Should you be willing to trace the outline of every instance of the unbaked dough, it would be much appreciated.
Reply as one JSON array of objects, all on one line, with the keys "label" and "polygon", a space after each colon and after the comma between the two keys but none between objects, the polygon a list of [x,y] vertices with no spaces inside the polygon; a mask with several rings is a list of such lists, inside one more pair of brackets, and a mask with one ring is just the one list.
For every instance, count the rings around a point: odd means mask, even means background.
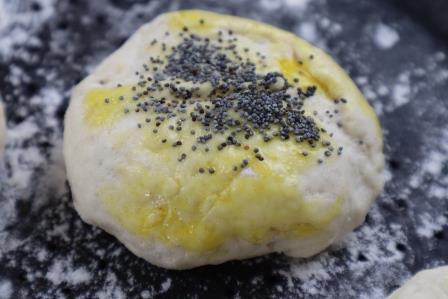
[{"label": "unbaked dough", "polygon": [[391,294],[388,298],[391,299],[448,299],[448,266],[444,266],[422,271],[414,276],[401,287]]},{"label": "unbaked dough", "polygon": [[64,154],[75,207],[84,221],[100,227],[115,236],[135,254],[158,266],[175,269],[182,269],[279,252],[295,257],[307,257],[318,253],[362,223],[370,206],[383,187],[384,158],[381,127],[375,114],[351,79],[328,55],[292,34],[256,21],[202,11],[192,10],[164,14],[139,29],[123,46],[108,57],[85,79],[73,89],[70,105],[65,117]]}]

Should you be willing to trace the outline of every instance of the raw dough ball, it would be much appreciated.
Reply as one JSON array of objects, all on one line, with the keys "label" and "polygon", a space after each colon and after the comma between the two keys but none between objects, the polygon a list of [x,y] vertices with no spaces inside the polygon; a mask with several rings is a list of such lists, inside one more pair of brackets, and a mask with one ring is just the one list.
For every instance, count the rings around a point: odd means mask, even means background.
[{"label": "raw dough ball", "polygon": [[279,252],[296,257],[306,257],[318,253],[362,223],[371,204],[382,189],[384,161],[381,129],[375,114],[355,85],[339,66],[326,54],[290,33],[251,20],[201,11],[181,11],[162,15],[142,27],[119,49],[106,59],[93,73],[74,88],[65,120],[64,154],[75,207],[84,221],[100,227],[115,236],[137,255],[156,265],[167,268],[180,269]]},{"label": "raw dough ball", "polygon": [[414,276],[401,287],[391,294],[388,298],[393,299],[448,299],[448,266],[444,266],[428,270],[421,271]]}]

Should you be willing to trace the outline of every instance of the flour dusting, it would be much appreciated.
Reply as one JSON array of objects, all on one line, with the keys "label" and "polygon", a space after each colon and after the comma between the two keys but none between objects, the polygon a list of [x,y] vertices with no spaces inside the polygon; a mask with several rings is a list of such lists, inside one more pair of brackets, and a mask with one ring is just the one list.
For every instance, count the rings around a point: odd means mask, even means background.
[{"label": "flour dusting", "polygon": [[8,299],[12,298],[13,290],[12,285],[10,281],[0,281],[0,299]]},{"label": "flour dusting", "polygon": [[381,23],[379,24],[378,24],[374,30],[373,37],[374,42],[377,47],[384,50],[392,48],[395,44],[399,42],[400,38],[398,33],[395,29],[388,25]]},{"label": "flour dusting", "polygon": [[53,283],[57,285],[66,282],[74,285],[82,283],[87,283],[91,279],[91,275],[86,269],[82,267],[78,268],[74,268],[71,264],[66,261],[56,260],[50,268],[45,277]]},{"label": "flour dusting", "polygon": [[[377,17],[360,21],[343,9],[338,11],[329,1],[292,0],[199,2],[162,0],[131,4],[127,1],[86,1],[82,6],[74,1],[37,0],[33,1],[0,1],[0,92],[8,114],[8,138],[5,156],[5,166],[0,173],[0,248],[0,298],[16,298],[17,293],[26,298],[141,298],[190,296],[201,297],[223,294],[230,298],[264,297],[277,298],[383,298],[415,271],[445,262],[447,253],[437,249],[447,248],[448,230],[448,126],[446,120],[448,105],[444,98],[448,91],[448,66],[446,51],[417,26],[393,15],[394,24],[378,23]],[[141,25],[163,12],[182,8],[199,8],[252,17],[292,31],[329,52],[354,79],[380,117],[384,130],[388,166],[386,190],[373,206],[364,224],[321,254],[308,259],[294,259],[276,255],[181,272],[167,271],[152,266],[136,257],[105,232],[84,223],[75,212],[66,182],[62,151],[62,120],[72,86],[78,82],[103,59],[117,48]],[[375,11],[383,20],[387,20],[390,12],[374,1],[346,1],[353,11]],[[423,48],[411,49],[401,41],[412,40]]]}]

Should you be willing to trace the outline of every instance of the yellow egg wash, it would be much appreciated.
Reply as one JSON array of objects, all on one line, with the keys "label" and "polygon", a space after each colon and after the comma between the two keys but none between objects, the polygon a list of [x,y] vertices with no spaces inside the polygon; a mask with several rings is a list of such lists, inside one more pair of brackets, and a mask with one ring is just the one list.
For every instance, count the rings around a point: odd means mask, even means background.
[{"label": "yellow egg wash", "polygon": [[[118,180],[102,186],[96,191],[108,212],[131,233],[144,238],[152,238],[196,252],[212,252],[228,240],[240,239],[255,243],[264,243],[279,234],[286,237],[307,236],[324,231],[340,212],[345,199],[339,198],[330,203],[322,199],[305,200],[299,192],[298,181],[299,174],[314,165],[322,155],[323,144],[275,139],[265,142],[262,136],[256,135],[246,141],[243,137],[244,131],[234,135],[242,139],[241,146],[229,146],[222,150],[215,150],[225,141],[226,135],[218,134],[206,144],[196,144],[196,138],[208,133],[199,123],[188,120],[183,122],[181,130],[177,130],[175,117],[157,125],[156,114],[150,111],[145,114],[134,116],[140,121],[131,134],[120,133],[115,136],[114,145],[125,146],[128,142],[133,145],[127,147],[127,161],[116,166]],[[313,85],[317,87],[317,93],[331,99],[326,93],[325,82],[318,82],[308,71],[309,48],[302,57],[279,55],[284,42],[281,37],[286,33],[272,27],[248,20],[235,34],[240,40],[240,49],[250,48],[242,54],[242,62],[249,58],[256,63],[258,72],[280,71],[293,87],[305,88]],[[101,88],[89,91],[85,98],[85,122],[91,129],[106,128],[121,121],[126,115],[123,111],[128,108],[133,93],[130,86],[112,88]],[[186,11],[171,14],[168,23],[170,32],[194,33],[211,39],[232,20],[199,11]],[[270,44],[258,53],[253,48],[254,42],[267,39],[268,35]],[[196,93],[204,106],[212,104],[205,91],[200,88]],[[376,118],[368,103],[359,103],[371,117]],[[320,134],[322,140],[332,140],[327,131]],[[331,156],[324,162],[329,163],[338,157]],[[152,95],[161,96],[163,91],[153,91]],[[186,116],[194,111],[192,107],[187,107]],[[270,58],[269,50],[278,53]],[[178,78],[181,84],[191,84]],[[306,115],[313,114],[304,107]],[[238,55],[229,55],[234,61]],[[265,55],[265,60],[258,58]],[[162,82],[172,82],[168,79]]]},{"label": "yellow egg wash", "polygon": [[[106,88],[100,88],[92,90],[86,95],[85,102],[85,111],[84,118],[87,124],[92,127],[100,127],[110,125],[115,121],[117,121],[124,116],[123,112],[126,106],[124,98],[132,95],[130,86],[126,87]],[[123,99],[119,98],[123,96]]]},{"label": "yellow egg wash", "polygon": [[[314,160],[304,158],[296,144],[289,142],[274,141],[263,147],[266,161],[252,161],[250,169],[233,171],[234,162],[249,157],[248,150],[232,148],[209,155],[201,154],[192,156],[181,164],[175,159],[180,152],[169,146],[162,148],[157,147],[158,142],[147,137],[142,148],[134,149],[137,151],[147,150],[161,165],[153,165],[154,171],[149,167],[122,165],[119,170],[122,179],[118,185],[107,185],[99,190],[99,195],[103,198],[107,209],[123,226],[136,235],[145,237],[150,236],[194,251],[206,251],[214,249],[230,238],[237,238],[256,243],[262,242],[276,233],[284,234],[288,236],[306,236],[320,231],[336,217],[342,204],[341,200],[336,201],[329,207],[322,201],[304,202],[298,192],[295,172],[308,167]],[[207,173],[202,174],[197,171],[200,166],[213,167],[216,172],[213,176]],[[258,145],[262,146],[262,140],[251,143],[251,149]]]}]

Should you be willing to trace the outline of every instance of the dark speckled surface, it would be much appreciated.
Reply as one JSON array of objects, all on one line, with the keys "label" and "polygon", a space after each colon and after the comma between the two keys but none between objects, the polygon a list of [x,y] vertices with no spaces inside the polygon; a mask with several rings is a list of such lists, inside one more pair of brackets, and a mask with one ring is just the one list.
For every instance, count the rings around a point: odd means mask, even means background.
[{"label": "dark speckled surface", "polygon": [[[402,9],[399,1],[340,0],[334,1],[127,1],[106,0],[94,1],[5,1],[0,8],[0,23],[3,27],[0,32],[0,95],[7,108],[9,137],[4,167],[0,176],[0,298],[235,298],[383,298],[412,274],[421,269],[448,263],[448,61],[445,57],[448,45],[436,22],[429,25],[407,9]],[[299,260],[275,255],[178,272],[154,267],[133,255],[111,236],[82,222],[73,208],[68,188],[65,184],[60,153],[64,112],[68,103],[70,88],[84,77],[92,68],[124,42],[136,28],[164,11],[193,7],[250,17],[299,33],[327,51],[350,73],[378,112],[385,131],[385,147],[389,169],[389,178],[384,193],[372,209],[364,225],[345,239],[314,258]],[[374,40],[380,23],[399,35],[399,40],[384,49]]]}]

